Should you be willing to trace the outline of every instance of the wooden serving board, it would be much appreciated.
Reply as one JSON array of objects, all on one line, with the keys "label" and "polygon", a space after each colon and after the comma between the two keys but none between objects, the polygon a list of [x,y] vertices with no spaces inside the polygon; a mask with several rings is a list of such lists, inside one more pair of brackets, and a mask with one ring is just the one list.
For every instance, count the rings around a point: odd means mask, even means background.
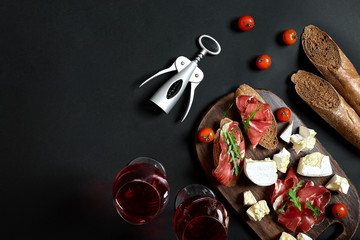
[{"label": "wooden serving board", "polygon": [[[195,143],[195,148],[200,164],[211,182],[227,200],[243,219],[257,234],[262,239],[279,239],[282,232],[287,232],[295,236],[299,232],[293,233],[277,222],[277,214],[272,208],[270,201],[271,191],[271,187],[261,187],[254,184],[242,172],[236,185],[232,187],[223,187],[212,175],[212,171],[214,167],[212,151],[213,147],[212,143],[205,144],[198,141],[196,136]],[[337,239],[342,239],[347,240],[352,238],[358,228],[360,216],[359,213],[359,197],[355,187],[349,179],[350,187],[349,192],[345,195],[331,191],[332,196],[330,201],[326,208],[326,219],[320,224],[315,226],[305,234],[316,240],[329,226],[335,223],[340,223],[343,227],[344,231],[340,233]],[[246,158],[261,160],[267,157],[273,158],[273,154],[278,153],[284,146],[291,154],[289,167],[293,167],[296,170],[299,159],[309,153],[318,151],[330,157],[333,173],[347,178],[347,176],[337,163],[321,144],[318,140],[313,150],[297,154],[292,148],[292,143],[288,144],[279,138],[279,143],[276,149],[272,150],[267,150],[259,146],[254,151],[249,146],[249,141],[245,135],[246,147]],[[219,123],[223,116],[224,112],[234,101],[234,93],[230,93],[217,101],[204,116],[198,127],[198,131],[204,127],[209,127],[215,130],[219,128]],[[259,222],[251,221],[245,212],[250,206],[243,206],[243,192],[247,190],[251,190],[257,200],[266,200],[271,212]],[[270,106],[274,113],[281,107],[288,107],[281,98],[269,91],[256,89],[257,91]],[[335,219],[332,215],[331,208],[334,203],[344,203],[349,211],[344,219]],[[324,177],[310,178],[299,176],[298,177],[306,181],[311,180],[317,185],[325,185],[331,177]],[[293,112],[290,120],[294,121],[293,134],[298,133],[298,129],[301,125],[305,126],[298,116]],[[240,122],[242,122],[234,104],[227,115],[231,119]],[[278,136],[289,123],[278,123]],[[278,171],[279,179],[284,179],[286,175]]]}]

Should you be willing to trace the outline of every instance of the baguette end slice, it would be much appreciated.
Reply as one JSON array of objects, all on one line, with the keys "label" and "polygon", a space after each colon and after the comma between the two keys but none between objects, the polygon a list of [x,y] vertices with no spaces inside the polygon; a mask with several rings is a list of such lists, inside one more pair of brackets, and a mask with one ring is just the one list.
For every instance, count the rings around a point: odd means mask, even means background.
[{"label": "baguette end slice", "polygon": [[305,27],[301,38],[301,42],[305,53],[309,59],[326,80],[330,82],[334,87],[356,112],[360,117],[360,77],[355,67],[342,51],[332,38],[325,32],[310,24],[309,26]]},{"label": "baguette end slice", "polygon": [[326,111],[330,111],[334,110],[338,108],[340,104],[340,96],[332,85],[325,80],[319,77],[312,73],[301,70],[291,76],[291,80],[295,85],[295,89],[297,93],[306,103],[312,107],[317,109]]},{"label": "baguette end slice", "polygon": [[337,45],[329,35],[317,27],[313,25],[305,26],[303,33],[301,37],[301,41],[304,51],[311,62],[318,68],[320,72],[326,71],[328,69],[338,69],[341,65],[341,60],[339,48]]},{"label": "baguette end slice", "polygon": [[334,88],[329,82],[309,72],[301,70],[291,76],[291,80],[295,85],[295,89],[298,95],[316,112],[349,142],[359,149],[360,149],[360,118],[355,111]]}]

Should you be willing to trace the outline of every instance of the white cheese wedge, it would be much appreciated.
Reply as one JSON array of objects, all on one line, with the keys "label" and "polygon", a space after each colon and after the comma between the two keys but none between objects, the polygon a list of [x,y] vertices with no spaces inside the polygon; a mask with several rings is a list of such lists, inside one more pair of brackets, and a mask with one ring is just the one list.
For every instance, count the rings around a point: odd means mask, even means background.
[{"label": "white cheese wedge", "polygon": [[286,173],[288,165],[290,161],[290,152],[288,152],[284,147],[279,153],[275,154],[274,153],[273,160],[276,162],[277,168],[280,172],[285,173]]},{"label": "white cheese wedge", "polygon": [[297,236],[297,240],[312,240],[312,238],[303,233],[299,233]]},{"label": "white cheese wedge", "polygon": [[276,163],[269,158],[264,159],[266,160],[259,160],[245,159],[244,167],[244,171],[246,175],[251,181],[257,185],[262,186],[269,186],[275,183],[278,177]]},{"label": "white cheese wedge", "polygon": [[300,126],[299,129],[299,134],[295,134],[291,135],[290,140],[293,144],[293,148],[296,152],[297,154],[301,151],[308,151],[313,149],[316,143],[316,137],[315,139],[316,132],[312,129],[307,128],[303,126]]},{"label": "white cheese wedge", "polygon": [[250,206],[255,204],[256,202],[257,204],[257,200],[256,199],[250,190],[248,190],[243,193],[244,197],[244,205],[246,205]]},{"label": "white cheese wedge", "polygon": [[296,240],[296,238],[289,234],[285,232],[282,232],[282,233],[279,240]]},{"label": "white cheese wedge", "polygon": [[343,194],[347,194],[348,191],[350,186],[348,181],[347,179],[336,174],[329,180],[325,187],[329,189],[329,190],[336,191]]},{"label": "white cheese wedge", "polygon": [[261,221],[262,218],[270,213],[270,209],[269,209],[265,200],[260,200],[260,201],[250,207],[246,212],[250,219],[254,221]]},{"label": "white cheese wedge", "polygon": [[304,157],[300,158],[300,160],[297,169],[297,173],[303,176],[314,177],[318,177],[329,176],[332,174],[332,170],[329,157],[324,155],[319,152],[316,152],[309,154]]},{"label": "white cheese wedge", "polygon": [[293,122],[292,120],[289,124],[284,130],[281,134],[280,137],[282,140],[288,143],[290,143],[290,138],[292,134],[293,126]]}]

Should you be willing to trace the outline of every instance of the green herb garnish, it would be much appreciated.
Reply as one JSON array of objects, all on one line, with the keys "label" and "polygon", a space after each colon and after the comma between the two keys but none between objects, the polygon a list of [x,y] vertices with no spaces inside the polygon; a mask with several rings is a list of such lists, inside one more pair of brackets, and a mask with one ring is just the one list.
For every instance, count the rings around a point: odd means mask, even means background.
[{"label": "green herb garnish", "polygon": [[301,178],[297,185],[292,189],[297,192],[298,188],[302,187],[303,185],[302,184],[303,180]]},{"label": "green herb garnish", "polygon": [[238,160],[242,158],[238,150],[240,148],[237,144],[236,137],[229,132],[223,131],[228,148],[227,153],[231,154],[230,155],[230,158],[229,163],[233,162],[234,167],[233,168],[235,172],[235,175],[238,176],[239,172],[239,167],[236,162]]},{"label": "green herb garnish", "polygon": [[233,105],[233,104],[232,102],[228,109],[223,112],[223,114],[222,118],[225,118],[226,116],[229,112]]},{"label": "green herb garnish", "polygon": [[[296,196],[298,189],[299,188],[303,186],[302,184],[303,180],[301,178],[300,180],[296,186],[289,190],[288,195],[288,199],[295,204],[296,208],[297,206],[300,211],[301,211],[301,204],[299,202],[299,197],[296,197]],[[288,200],[286,200],[280,208],[276,210],[274,210],[278,213],[282,211],[284,209],[288,202]]]},{"label": "green herb garnish", "polygon": [[302,181],[303,180],[300,180],[298,184],[292,189],[290,189],[288,193],[289,199],[290,201],[294,203],[294,205],[300,210],[298,211],[302,211],[301,205],[299,201],[299,197],[296,196],[298,188],[303,186],[301,185]]},{"label": "green herb garnish", "polygon": [[299,202],[299,197],[296,197],[296,192],[295,192],[291,189],[290,189],[288,194],[289,196],[289,200],[294,203],[294,205],[300,210],[298,211],[302,211],[301,206],[301,204]]},{"label": "green herb garnish", "polygon": [[320,211],[320,210],[317,206],[316,209],[314,207],[308,199],[306,202],[307,206],[308,204],[309,209],[313,211],[313,215],[311,215],[315,218],[316,218],[318,214]]},{"label": "green herb garnish", "polygon": [[287,204],[287,199],[284,203],[279,209],[275,210],[278,214],[279,213],[284,209]]},{"label": "green herb garnish", "polygon": [[250,117],[245,119],[244,119],[242,123],[243,123],[244,129],[247,133],[249,133],[249,129],[248,128],[250,125],[250,120],[252,120],[255,116],[255,114],[259,111],[262,106],[262,104],[260,104],[258,108],[253,112],[250,113]]}]

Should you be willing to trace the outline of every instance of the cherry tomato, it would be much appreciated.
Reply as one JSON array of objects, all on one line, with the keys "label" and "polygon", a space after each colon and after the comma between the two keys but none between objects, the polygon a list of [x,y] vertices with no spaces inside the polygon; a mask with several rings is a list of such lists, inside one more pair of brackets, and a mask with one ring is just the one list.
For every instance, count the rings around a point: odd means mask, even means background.
[{"label": "cherry tomato", "polygon": [[264,70],[270,67],[271,65],[271,58],[267,55],[265,54],[263,54],[259,56],[256,60],[256,65],[259,69]]},{"label": "cherry tomato", "polygon": [[284,107],[281,107],[277,112],[277,116],[278,120],[282,122],[286,122],[290,120],[291,116],[291,112],[288,108]]},{"label": "cherry tomato", "polygon": [[334,204],[332,208],[332,212],[334,216],[335,217],[339,219],[340,219],[346,216],[347,212],[347,209],[345,205],[340,203],[335,203],[337,204]]},{"label": "cherry tomato", "polygon": [[297,34],[295,30],[291,29],[287,29],[287,30],[283,32],[283,40],[285,44],[290,45],[294,44],[296,42],[297,38]]},{"label": "cherry tomato", "polygon": [[199,140],[204,143],[207,143],[213,141],[214,137],[214,131],[210,128],[203,128],[199,131],[198,136]]},{"label": "cherry tomato", "polygon": [[250,16],[246,15],[241,17],[240,17],[238,21],[238,25],[241,30],[243,31],[247,31],[253,28],[254,26],[254,19]]}]

